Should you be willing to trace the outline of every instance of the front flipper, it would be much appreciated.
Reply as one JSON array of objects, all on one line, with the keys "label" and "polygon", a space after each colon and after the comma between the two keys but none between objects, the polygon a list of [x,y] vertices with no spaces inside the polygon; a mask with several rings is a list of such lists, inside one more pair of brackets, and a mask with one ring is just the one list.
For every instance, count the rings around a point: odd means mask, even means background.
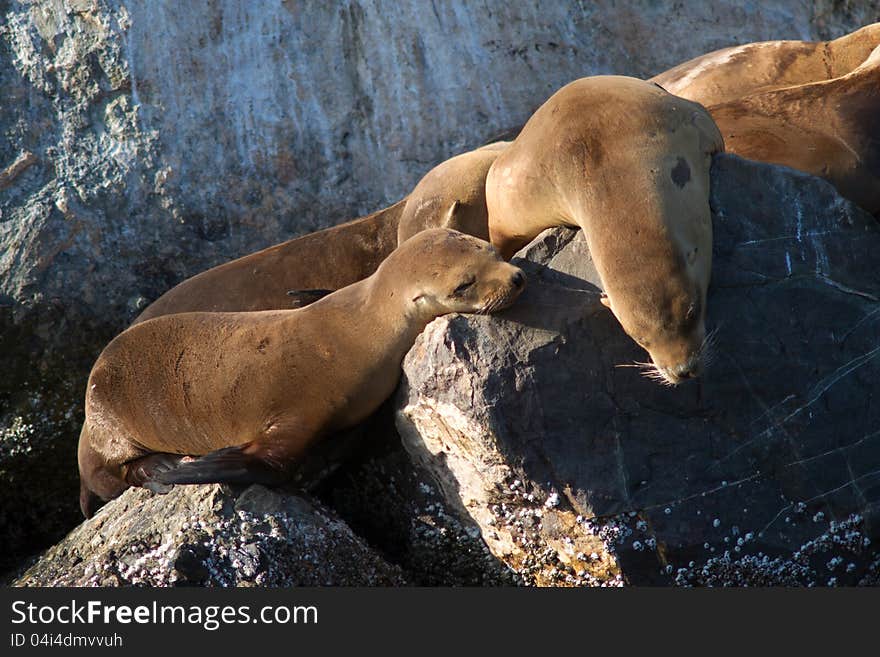
[{"label": "front flipper", "polygon": [[287,295],[291,298],[291,308],[295,309],[304,307],[311,304],[332,293],[334,290],[324,289],[308,289],[304,290],[291,290],[287,291]]},{"label": "front flipper", "polygon": [[288,474],[283,468],[269,463],[256,453],[255,443],[225,448],[211,452],[201,457],[179,462],[174,467],[155,472],[152,480],[161,485],[214,483],[275,485],[288,480]]}]

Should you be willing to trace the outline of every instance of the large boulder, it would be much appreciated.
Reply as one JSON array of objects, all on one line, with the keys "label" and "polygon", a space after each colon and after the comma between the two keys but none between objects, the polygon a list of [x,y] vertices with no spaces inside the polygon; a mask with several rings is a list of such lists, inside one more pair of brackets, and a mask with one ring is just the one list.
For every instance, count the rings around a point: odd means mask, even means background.
[{"label": "large boulder", "polygon": [[581,233],[563,229],[550,231],[526,249],[520,262],[530,276],[527,290],[514,307],[498,317],[446,316],[430,324],[404,361],[405,381],[398,394],[398,427],[408,450],[434,477],[458,515],[477,526],[493,553],[535,584],[613,584],[618,574],[629,583],[826,585],[877,582],[880,553],[873,543],[880,535],[880,405],[876,395],[880,366],[880,225],[823,181],[791,170],[720,154],[713,163],[711,196],[715,237],[713,277],[708,300],[708,326],[715,334],[712,362],[702,379],[673,388],[659,386],[628,365],[646,357],[599,301],[599,281]]},{"label": "large boulder", "polygon": [[335,586],[401,585],[405,582],[398,568],[386,562],[328,510],[304,497],[256,486],[234,491],[218,485],[178,486],[168,495],[158,497],[143,489],[129,489],[49,550],[13,583],[18,586]]}]

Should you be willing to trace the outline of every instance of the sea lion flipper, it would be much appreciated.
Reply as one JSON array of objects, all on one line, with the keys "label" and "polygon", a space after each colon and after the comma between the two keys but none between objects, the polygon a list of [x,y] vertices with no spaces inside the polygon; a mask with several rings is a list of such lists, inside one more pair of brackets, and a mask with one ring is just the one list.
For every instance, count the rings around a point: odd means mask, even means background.
[{"label": "sea lion flipper", "polygon": [[185,457],[177,454],[158,452],[141,457],[126,463],[123,469],[124,480],[128,485],[148,488],[154,492],[163,494],[169,492],[171,488],[165,488],[159,484],[153,485],[156,475],[162,472],[171,470],[179,464]]},{"label": "sea lion flipper", "polygon": [[147,489],[151,491],[156,494],[163,495],[168,493],[173,489],[173,485],[159,483],[157,480],[152,479],[144,482],[142,487]]},{"label": "sea lion flipper", "polygon": [[175,467],[156,472],[152,479],[159,484],[196,484],[209,483],[252,484],[256,483],[270,485],[280,483],[287,478],[286,473],[272,467],[258,456],[245,451],[246,445],[242,445],[220,449],[186,462],[179,462]]},{"label": "sea lion flipper", "polygon": [[456,213],[460,210],[461,202],[456,198],[450,205],[440,225],[441,227],[452,228],[454,229],[456,225],[456,219],[455,221]]},{"label": "sea lion flipper", "polygon": [[334,292],[334,290],[324,289],[306,289],[304,290],[287,290],[287,296],[291,298],[291,302],[290,308],[300,308],[309,305]]}]

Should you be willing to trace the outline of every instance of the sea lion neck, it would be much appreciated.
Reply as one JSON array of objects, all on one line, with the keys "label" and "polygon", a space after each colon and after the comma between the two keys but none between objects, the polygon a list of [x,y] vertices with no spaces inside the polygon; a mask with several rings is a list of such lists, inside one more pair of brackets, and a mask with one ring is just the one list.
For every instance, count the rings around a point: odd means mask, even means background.
[{"label": "sea lion neck", "polygon": [[363,315],[376,325],[381,325],[401,338],[409,338],[413,340],[436,315],[425,311],[423,307],[415,302],[413,298],[416,292],[413,285],[402,285],[400,281],[408,279],[399,277],[397,273],[386,268],[375,273],[360,283],[354,285],[353,293],[358,294],[363,301]]},{"label": "sea lion neck", "polygon": [[303,308],[292,312],[288,319],[296,323],[296,316],[302,314],[308,315],[315,314],[334,317],[339,330],[354,334],[381,333],[388,345],[414,341],[416,337],[435,316],[422,316],[422,312],[412,300],[407,287],[401,285],[386,271],[381,275],[377,272],[370,276],[333,293]]}]

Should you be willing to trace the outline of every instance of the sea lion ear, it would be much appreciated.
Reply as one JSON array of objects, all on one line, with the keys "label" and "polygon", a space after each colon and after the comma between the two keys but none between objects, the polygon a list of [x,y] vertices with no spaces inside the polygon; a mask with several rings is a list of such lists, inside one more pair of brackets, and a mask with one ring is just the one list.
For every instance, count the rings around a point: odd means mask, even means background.
[{"label": "sea lion ear", "polygon": [[460,201],[456,199],[452,203],[446,213],[444,217],[441,225],[446,228],[453,228],[455,216],[459,209],[461,205]]},{"label": "sea lion ear", "polygon": [[610,300],[607,295],[608,294],[602,293],[600,296],[600,300],[603,305],[608,308],[611,309],[611,304]]}]

